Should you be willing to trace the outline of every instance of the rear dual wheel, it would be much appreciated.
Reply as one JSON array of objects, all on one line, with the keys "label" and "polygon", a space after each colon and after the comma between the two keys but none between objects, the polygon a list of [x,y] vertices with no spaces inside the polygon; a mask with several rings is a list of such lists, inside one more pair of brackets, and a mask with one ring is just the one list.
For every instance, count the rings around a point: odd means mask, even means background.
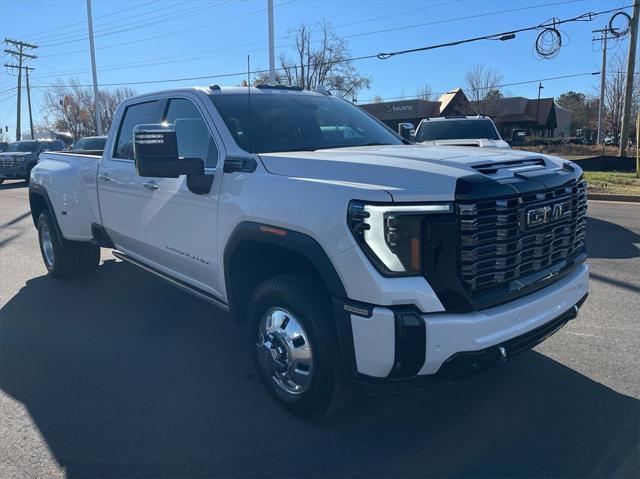
[{"label": "rear dual wheel", "polygon": [[97,269],[100,259],[100,248],[90,243],[78,242],[66,240],[59,235],[49,213],[45,211],[38,217],[38,231],[41,254],[45,265],[49,273],[56,278],[67,278],[79,273],[90,273]]}]

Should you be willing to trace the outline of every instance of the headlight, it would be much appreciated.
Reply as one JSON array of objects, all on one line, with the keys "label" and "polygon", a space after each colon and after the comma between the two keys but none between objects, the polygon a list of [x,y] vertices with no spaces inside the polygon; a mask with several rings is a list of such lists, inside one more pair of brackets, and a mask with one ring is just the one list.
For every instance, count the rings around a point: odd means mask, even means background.
[{"label": "headlight", "polygon": [[348,218],[349,227],[358,243],[380,273],[386,276],[411,276],[421,274],[422,265],[423,227],[423,221],[426,215],[453,212],[453,205],[449,203],[410,205],[386,204],[370,204],[360,201],[351,201],[349,205]]}]

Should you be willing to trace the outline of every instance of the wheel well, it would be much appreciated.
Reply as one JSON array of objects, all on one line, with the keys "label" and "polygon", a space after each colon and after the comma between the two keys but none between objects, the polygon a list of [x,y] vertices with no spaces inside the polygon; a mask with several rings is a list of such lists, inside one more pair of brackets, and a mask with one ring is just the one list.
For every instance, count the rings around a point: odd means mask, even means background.
[{"label": "wheel well", "polygon": [[228,263],[229,273],[229,283],[227,287],[228,298],[234,319],[239,322],[244,322],[246,315],[246,309],[251,296],[257,287],[267,279],[281,274],[298,273],[313,277],[326,291],[327,289],[320,274],[313,264],[307,257],[300,253],[287,248],[257,241],[245,241],[236,247]]},{"label": "wheel well", "polygon": [[42,212],[48,209],[48,207],[45,199],[42,195],[35,193],[29,193],[29,199],[31,211],[31,215],[35,226],[37,227],[37,222],[39,217]]}]

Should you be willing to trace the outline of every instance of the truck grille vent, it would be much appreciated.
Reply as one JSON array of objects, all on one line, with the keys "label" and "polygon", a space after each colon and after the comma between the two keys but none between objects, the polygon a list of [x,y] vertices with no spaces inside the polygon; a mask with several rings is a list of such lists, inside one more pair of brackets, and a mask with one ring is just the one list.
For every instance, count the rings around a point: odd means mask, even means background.
[{"label": "truck grille vent", "polygon": [[485,294],[496,288],[504,287],[504,283],[511,283],[517,288],[519,278],[552,268],[557,271],[563,269],[563,264],[570,265],[572,260],[584,252],[586,221],[586,183],[581,180],[570,185],[515,197],[459,204],[460,238],[459,276],[471,294]]}]

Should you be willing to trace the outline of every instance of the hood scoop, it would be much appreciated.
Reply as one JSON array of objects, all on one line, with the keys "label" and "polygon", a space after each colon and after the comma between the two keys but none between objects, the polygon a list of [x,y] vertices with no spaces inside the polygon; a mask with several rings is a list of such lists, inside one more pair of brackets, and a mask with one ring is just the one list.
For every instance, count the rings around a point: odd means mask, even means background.
[{"label": "hood scoop", "polygon": [[523,172],[543,169],[547,166],[543,158],[526,158],[518,160],[514,160],[473,165],[472,168],[480,173],[484,174],[496,179],[511,177]]}]

